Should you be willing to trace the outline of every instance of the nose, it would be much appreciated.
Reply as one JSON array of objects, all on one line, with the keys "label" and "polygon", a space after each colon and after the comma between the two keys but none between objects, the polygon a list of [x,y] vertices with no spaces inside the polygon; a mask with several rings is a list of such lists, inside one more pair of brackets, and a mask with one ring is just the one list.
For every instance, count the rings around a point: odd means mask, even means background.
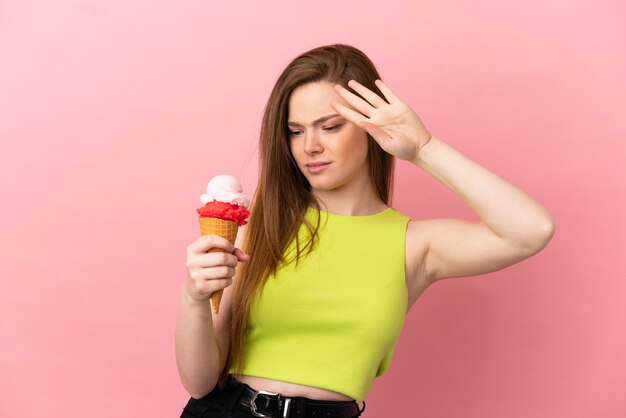
[{"label": "nose", "polygon": [[310,154],[315,154],[323,152],[323,147],[317,135],[314,131],[310,131],[312,132],[306,134],[304,149],[305,153]]}]

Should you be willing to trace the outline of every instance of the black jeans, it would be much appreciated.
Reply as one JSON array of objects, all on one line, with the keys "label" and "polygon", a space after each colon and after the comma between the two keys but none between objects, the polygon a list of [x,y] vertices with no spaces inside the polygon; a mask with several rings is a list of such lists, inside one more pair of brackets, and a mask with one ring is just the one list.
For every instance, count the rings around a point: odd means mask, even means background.
[{"label": "black jeans", "polygon": [[180,418],[243,418],[254,417],[249,409],[246,410],[242,405],[237,404],[237,400],[243,388],[243,386],[237,390],[233,386],[221,392],[216,386],[214,390],[200,399],[190,398],[184,409]]},{"label": "black jeans", "polygon": [[[249,386],[243,383],[235,381],[231,374],[229,378],[229,386],[224,390],[220,391],[216,386],[212,392],[199,399],[190,398],[184,409],[180,418],[255,418],[249,407],[245,407],[237,402],[244,388]],[[326,402],[318,400],[315,402]],[[337,401],[327,401],[330,403]]]}]

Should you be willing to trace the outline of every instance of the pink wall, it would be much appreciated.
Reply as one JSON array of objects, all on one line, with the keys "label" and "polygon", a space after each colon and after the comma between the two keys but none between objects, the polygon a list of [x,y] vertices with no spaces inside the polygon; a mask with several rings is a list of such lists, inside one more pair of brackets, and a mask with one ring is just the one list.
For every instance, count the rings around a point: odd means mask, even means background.
[{"label": "pink wall", "polygon": [[[624,49],[626,7],[619,1],[502,1],[372,2],[286,2],[280,7],[252,1],[243,7],[225,2],[83,1],[6,0],[0,3],[0,256],[0,417],[85,417],[175,417],[187,400],[175,367],[173,337],[178,291],[184,277],[185,247],[199,235],[194,209],[208,178],[223,171],[238,176],[251,194],[257,182],[257,138],[263,107],[276,77],[289,60],[309,48],[332,42],[351,43],[370,55],[387,83],[412,106],[434,134],[532,195],[550,210],[556,221],[556,234],[544,252],[510,268],[482,276],[444,280],[431,287],[410,311],[390,371],[377,380],[367,400],[366,417],[552,417],[626,417],[625,262],[625,142],[626,56]],[[394,207],[413,218],[448,217],[477,218],[456,195],[415,166],[399,162]]]}]

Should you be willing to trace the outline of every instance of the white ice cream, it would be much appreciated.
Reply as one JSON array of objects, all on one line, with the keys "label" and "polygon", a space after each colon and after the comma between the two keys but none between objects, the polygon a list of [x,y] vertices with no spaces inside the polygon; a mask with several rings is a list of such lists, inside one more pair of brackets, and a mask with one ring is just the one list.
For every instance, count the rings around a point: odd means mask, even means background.
[{"label": "white ice cream", "polygon": [[245,207],[247,208],[249,204],[249,199],[243,192],[242,187],[235,177],[225,174],[214,176],[206,186],[206,192],[200,196],[200,201],[204,204],[214,201],[230,203]]}]

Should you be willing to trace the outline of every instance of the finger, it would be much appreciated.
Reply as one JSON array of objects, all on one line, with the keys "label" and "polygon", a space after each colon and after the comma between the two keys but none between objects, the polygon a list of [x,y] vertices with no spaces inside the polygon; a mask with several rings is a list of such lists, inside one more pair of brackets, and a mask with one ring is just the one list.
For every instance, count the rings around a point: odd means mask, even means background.
[{"label": "finger", "polygon": [[358,125],[360,122],[368,120],[365,116],[347,107],[342,104],[335,101],[331,101],[331,106],[336,110],[343,116],[352,122]]},{"label": "finger", "polygon": [[[216,292],[221,289],[224,289],[229,286],[233,283],[233,278],[225,278],[223,279],[217,279],[215,282],[211,283],[207,281],[203,283],[198,285],[199,293],[206,294],[210,294]],[[214,286],[218,286],[219,288],[217,291]]]},{"label": "finger", "polygon": [[351,105],[360,112],[366,116],[370,117],[374,109],[371,105],[361,98],[351,92],[342,86],[338,84],[335,87],[336,91]]},{"label": "finger", "polygon": [[198,273],[198,279],[205,280],[210,280],[230,278],[236,274],[236,271],[234,267],[226,266],[220,266],[204,269]]},{"label": "finger", "polygon": [[193,243],[188,247],[188,250],[198,253],[202,252],[206,252],[212,248],[220,248],[230,253],[234,250],[234,245],[227,239],[218,235],[208,234],[210,235],[204,235],[200,237]]},{"label": "finger", "polygon": [[225,278],[232,277],[236,274],[236,268],[229,266],[213,266],[215,267],[202,268],[194,269],[189,272],[189,278],[196,283],[201,282],[208,280],[221,279]]},{"label": "finger", "polygon": [[240,249],[236,247],[233,254],[241,261],[247,261],[250,259],[250,255],[245,253]]},{"label": "finger", "polygon": [[387,104],[382,98],[355,80],[349,80],[348,85],[356,91],[368,101],[373,107],[378,108]]},{"label": "finger", "polygon": [[230,253],[224,252],[208,252],[197,256],[197,265],[204,268],[208,267],[221,266],[228,266],[235,267],[238,262],[238,258],[234,255]]},{"label": "finger", "polygon": [[389,103],[396,103],[400,102],[400,99],[394,94],[390,88],[379,79],[378,79],[374,82],[381,91]]}]

